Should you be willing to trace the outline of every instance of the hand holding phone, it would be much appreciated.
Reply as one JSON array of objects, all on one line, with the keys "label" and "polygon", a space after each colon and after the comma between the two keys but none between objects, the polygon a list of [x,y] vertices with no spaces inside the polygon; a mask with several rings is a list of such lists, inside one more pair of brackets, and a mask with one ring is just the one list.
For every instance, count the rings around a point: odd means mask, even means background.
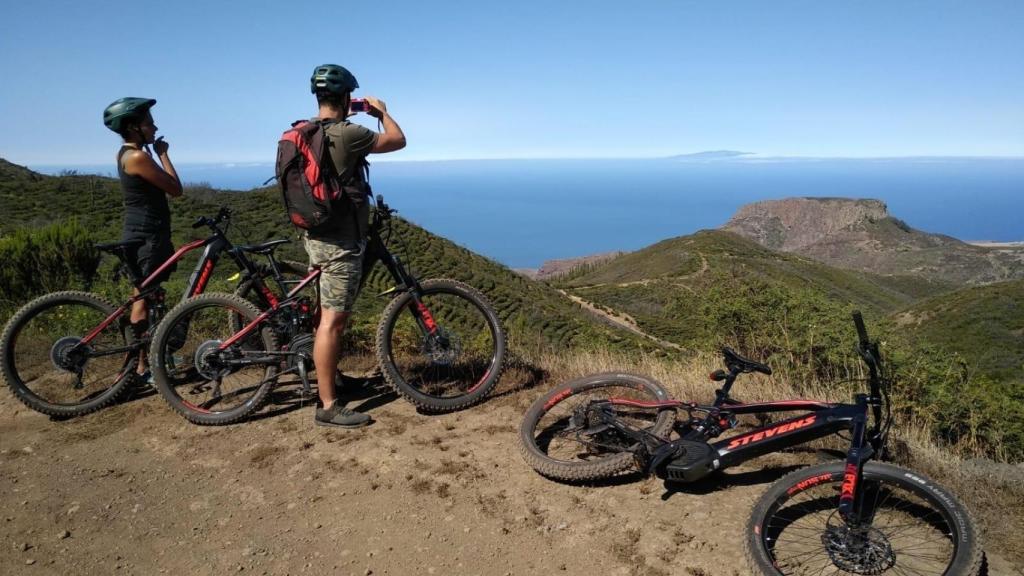
[{"label": "hand holding phone", "polygon": [[366,113],[376,118],[381,119],[386,109],[385,103],[381,100],[372,96],[368,96],[363,99],[366,101],[368,108]]}]

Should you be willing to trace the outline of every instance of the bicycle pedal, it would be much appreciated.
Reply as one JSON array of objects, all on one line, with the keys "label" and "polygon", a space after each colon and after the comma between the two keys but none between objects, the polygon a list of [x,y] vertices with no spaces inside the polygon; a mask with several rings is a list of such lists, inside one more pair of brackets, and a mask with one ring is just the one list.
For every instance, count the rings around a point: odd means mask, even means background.
[{"label": "bicycle pedal", "polygon": [[718,468],[717,452],[706,442],[687,441],[683,440],[676,443],[681,450],[681,454],[673,459],[657,472],[667,480],[682,482],[693,482],[706,476]]}]

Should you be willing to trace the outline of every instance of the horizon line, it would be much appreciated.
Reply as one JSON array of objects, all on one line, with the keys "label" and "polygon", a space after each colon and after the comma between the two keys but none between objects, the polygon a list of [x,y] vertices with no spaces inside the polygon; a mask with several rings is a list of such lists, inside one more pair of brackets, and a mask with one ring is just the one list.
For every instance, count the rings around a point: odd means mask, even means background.
[{"label": "horizon line", "polygon": [[[390,163],[504,161],[615,160],[667,160],[688,161],[694,163],[720,163],[774,160],[779,161],[812,160],[900,160],[923,159],[964,160],[1024,160],[1024,155],[934,154],[866,155],[826,156],[765,154],[719,150],[706,150],[698,152],[653,156],[604,155],[580,156],[512,156],[433,158],[395,158],[375,157],[375,162]],[[272,165],[274,161],[258,160],[217,160],[207,161],[179,160],[177,164],[218,166],[237,165],[251,165],[255,166]],[[30,162],[19,165],[25,167],[91,167],[110,164],[105,162]],[[730,153],[729,157],[699,156],[710,153]],[[0,158],[14,164],[19,164],[1,156]]]}]

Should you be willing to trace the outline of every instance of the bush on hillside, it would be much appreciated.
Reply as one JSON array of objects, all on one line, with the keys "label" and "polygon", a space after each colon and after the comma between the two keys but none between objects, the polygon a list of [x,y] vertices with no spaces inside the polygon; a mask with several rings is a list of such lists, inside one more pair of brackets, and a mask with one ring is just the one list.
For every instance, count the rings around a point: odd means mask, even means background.
[{"label": "bush on hillside", "polygon": [[7,313],[34,296],[54,291],[87,287],[95,276],[99,261],[99,254],[93,246],[95,240],[90,231],[74,220],[52,224],[36,230],[20,229],[0,239],[0,285],[0,309]]}]

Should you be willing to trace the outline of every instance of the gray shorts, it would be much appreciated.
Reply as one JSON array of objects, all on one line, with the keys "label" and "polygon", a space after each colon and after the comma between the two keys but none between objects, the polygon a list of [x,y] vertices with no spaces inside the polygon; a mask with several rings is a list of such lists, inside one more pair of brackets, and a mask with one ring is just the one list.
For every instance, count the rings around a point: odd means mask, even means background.
[{"label": "gray shorts", "polygon": [[310,260],[310,266],[320,268],[322,272],[320,279],[321,305],[334,311],[345,312],[352,311],[359,289],[362,273],[362,250],[351,242],[326,239],[315,239],[305,236],[304,245]]}]

